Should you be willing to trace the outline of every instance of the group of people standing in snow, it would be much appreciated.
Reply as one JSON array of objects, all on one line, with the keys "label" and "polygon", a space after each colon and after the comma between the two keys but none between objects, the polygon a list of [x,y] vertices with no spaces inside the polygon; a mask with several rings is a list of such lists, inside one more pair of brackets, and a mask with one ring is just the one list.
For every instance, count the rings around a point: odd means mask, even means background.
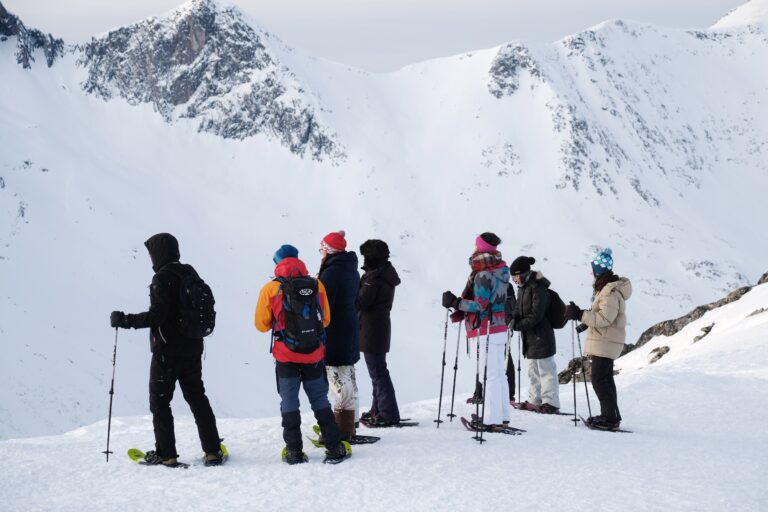
[{"label": "group of people standing in snow", "polygon": [[[558,374],[555,359],[556,341],[551,310],[554,298],[550,290],[550,281],[532,267],[536,260],[528,256],[518,256],[508,267],[498,249],[501,239],[494,233],[484,232],[475,239],[473,252],[469,260],[471,272],[461,296],[457,296],[450,291],[443,292],[442,305],[455,311],[449,316],[455,322],[464,321],[468,338],[477,339],[478,375],[482,366],[487,379],[484,390],[477,381],[475,394],[469,401],[484,401],[484,424],[476,427],[490,430],[504,428],[510,421],[510,405],[543,413],[557,413],[560,407]],[[591,427],[608,430],[618,429],[621,420],[613,377],[613,361],[620,356],[625,342],[626,301],[631,295],[631,282],[614,274],[612,250],[606,249],[596,255],[590,263],[594,278],[592,307],[585,311],[572,302],[564,308],[562,322],[555,318],[559,328],[570,320],[579,321],[587,331],[586,352],[592,359],[592,384],[601,406],[601,414],[587,419]],[[522,354],[528,361],[528,400],[518,404],[514,398],[514,365],[509,348],[509,334],[518,331],[522,339]],[[485,340],[485,349],[480,348],[481,340]]]},{"label": "group of people standing in snow", "polygon": [[[320,242],[321,265],[316,278],[311,277],[295,246],[284,244],[273,254],[274,276],[260,291],[254,321],[257,330],[271,333],[271,352],[274,357],[285,447],[282,458],[290,464],[306,462],[300,429],[299,388],[303,386],[319,426],[326,453],[325,462],[337,463],[351,456],[348,441],[355,439],[358,422],[374,428],[399,424],[400,415],[386,360],[391,338],[390,314],[399,277],[389,260],[389,247],[381,240],[368,240],[359,247],[364,260],[360,277],[356,252],[348,251],[344,231],[328,233]],[[473,400],[484,400],[485,428],[501,427],[510,421],[510,404],[514,402],[514,366],[508,346],[508,333],[518,331],[522,338],[522,354],[528,359],[529,399],[518,406],[544,413],[557,412],[560,408],[555,336],[551,318],[550,281],[532,267],[536,259],[520,255],[508,267],[498,249],[501,239],[489,231],[476,237],[469,262],[471,272],[461,296],[445,291],[441,305],[454,310],[451,317],[455,323],[464,320],[468,338],[478,339],[478,366],[488,369],[485,389],[478,385]],[[135,315],[113,310],[110,319],[112,328],[150,328],[151,360],[149,389],[156,448],[145,453],[144,463],[177,466],[174,427],[170,404],[177,380],[195,418],[206,465],[219,465],[225,458],[214,415],[202,382],[203,338],[214,329],[213,293],[191,265],[181,264],[178,242],[170,233],[158,233],[145,242],[155,272],[150,287],[150,310]],[[591,308],[584,311],[572,302],[564,309],[565,320],[580,321],[587,329],[586,353],[592,357],[592,383],[601,405],[601,414],[588,419],[595,428],[617,429],[621,421],[613,378],[613,362],[621,353],[625,339],[626,301],[631,296],[630,280],[614,275],[612,252],[607,248],[592,260],[594,298]],[[355,367],[362,351],[374,389],[371,409],[360,415]],[[479,345],[483,336],[488,344],[484,351]]]},{"label": "group of people standing in snow", "polygon": [[[351,455],[348,442],[354,438],[359,420],[371,427],[384,427],[400,422],[398,405],[386,361],[391,335],[390,314],[399,277],[389,260],[389,248],[383,240],[368,240],[359,247],[364,259],[361,279],[356,252],[346,250],[345,232],[331,232],[321,240],[319,250],[323,259],[316,279],[311,277],[295,246],[284,244],[274,254],[274,277],[262,287],[256,307],[254,325],[261,332],[271,331],[271,352],[274,357],[285,447],[282,459],[291,464],[305,462],[300,424],[299,388],[303,386],[321,431],[321,439],[326,448],[325,462],[339,463]],[[212,331],[214,319],[212,293],[190,265],[180,263],[178,240],[168,233],[160,233],[145,241],[155,271],[150,288],[150,310],[139,314],[111,313],[111,326],[115,328],[150,328],[150,342],[153,355],[150,370],[150,404],[155,435],[155,449],[145,453],[145,464],[178,465],[173,422],[170,405],[177,380],[195,418],[206,465],[220,465],[225,458],[213,413],[204,389],[202,378],[203,337]],[[360,416],[355,366],[362,352],[372,381],[373,397],[371,410]],[[201,313],[191,317],[204,328],[199,334],[191,334],[187,312],[192,302]],[[212,317],[206,326],[205,310],[210,309]]]}]

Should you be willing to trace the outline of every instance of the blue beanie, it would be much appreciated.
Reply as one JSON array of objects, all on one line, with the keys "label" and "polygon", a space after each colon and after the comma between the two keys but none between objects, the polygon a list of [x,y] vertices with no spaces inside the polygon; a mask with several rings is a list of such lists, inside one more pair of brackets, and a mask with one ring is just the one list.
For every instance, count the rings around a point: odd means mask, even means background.
[{"label": "blue beanie", "polygon": [[273,262],[276,264],[285,258],[292,257],[298,257],[298,249],[293,246],[289,244],[285,244],[280,247],[275,253],[273,257]]},{"label": "blue beanie", "polygon": [[609,248],[605,248],[595,256],[591,263],[592,269],[595,276],[599,276],[613,269],[613,265],[612,250]]}]

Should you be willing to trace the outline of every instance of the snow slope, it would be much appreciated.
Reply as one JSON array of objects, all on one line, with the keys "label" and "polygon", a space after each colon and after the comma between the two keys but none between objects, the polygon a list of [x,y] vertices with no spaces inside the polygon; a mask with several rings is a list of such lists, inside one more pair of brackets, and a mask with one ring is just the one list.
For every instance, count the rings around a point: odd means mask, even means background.
[{"label": "snow slope", "polygon": [[[567,510],[572,509],[710,511],[764,510],[768,504],[768,492],[764,484],[768,444],[763,428],[768,417],[762,404],[768,399],[768,310],[751,316],[756,309],[768,309],[768,284],[756,287],[738,301],[704,315],[699,322],[717,325],[707,337],[691,345],[700,324],[692,324],[671,339],[648,342],[669,344],[673,350],[657,364],[645,365],[645,346],[621,360],[617,386],[625,427],[634,431],[631,435],[575,429],[569,418],[512,411],[512,424],[528,431],[519,437],[490,434],[482,447],[455,421],[435,429],[436,399],[404,405],[403,413],[422,422],[418,428],[370,431],[383,437],[378,444],[354,447],[353,457],[339,466],[321,465],[322,451],[305,444],[311,463],[289,467],[278,460],[282,443],[279,419],[220,419],[220,429],[233,456],[223,468],[205,468],[199,463],[187,470],[138,467],[124,456],[127,448],[152,446],[151,417],[123,417],[113,420],[112,440],[113,458],[107,465],[100,451],[105,450],[105,420],[61,435],[0,442],[1,501],[7,511],[38,511],[145,510],[170,506],[200,510],[318,510],[363,507],[371,511],[497,509]],[[200,450],[193,421],[186,417],[176,422],[181,458],[192,463]],[[561,386],[563,410],[572,410],[571,385]],[[585,390],[580,383],[576,389],[579,414],[586,414]],[[460,395],[457,412],[468,416],[473,410]],[[461,359],[460,376],[467,378],[474,368]],[[308,432],[312,416],[304,415],[304,430]],[[594,395],[590,392],[592,409],[597,407]]]},{"label": "snow slope", "polygon": [[[29,70],[18,64],[17,36],[0,37],[0,336],[10,363],[0,378],[0,438],[57,433],[102,419],[106,413],[114,334],[106,321],[112,308],[135,312],[146,309],[151,269],[142,242],[153,233],[169,230],[181,240],[182,260],[194,264],[214,289],[219,313],[216,331],[207,344],[206,383],[217,415],[223,418],[266,417],[277,413],[268,337],[255,333],[251,320],[258,290],[272,273],[271,254],[283,243],[297,244],[311,269],[318,270],[318,241],[331,230],[346,229],[352,249],[371,236],[388,240],[403,281],[394,303],[391,366],[400,399],[408,403],[433,397],[438,387],[444,313],[438,301],[443,289],[462,290],[474,236],[488,229],[500,234],[506,259],[531,254],[562,297],[586,306],[590,296],[589,259],[598,245],[614,248],[617,272],[632,278],[635,294],[629,305],[629,342],[653,322],[682,313],[762,274],[768,241],[755,233],[754,219],[765,218],[764,192],[768,187],[768,72],[768,40],[762,27],[736,20],[727,28],[690,31],[659,28],[627,21],[610,21],[549,45],[531,47],[519,43],[416,64],[391,74],[377,75],[301,55],[229,7],[206,0],[194,0],[169,15],[120,29],[68,48],[48,66],[41,49]],[[119,332],[115,414],[129,416],[145,413],[149,357],[145,332]],[[257,37],[242,43],[268,62],[264,76],[247,61],[227,61],[244,81],[236,84],[217,74],[218,54],[200,40],[231,49],[237,37]],[[344,154],[313,161],[313,150],[291,145],[315,120]],[[240,112],[254,113],[239,126],[249,135],[241,138],[207,126],[230,126]],[[171,85],[182,79],[194,99],[165,111],[179,97]],[[295,100],[298,122],[269,124]],[[148,52],[128,53],[114,38],[136,41],[149,44]],[[154,65],[167,72],[157,84],[136,79]],[[558,332],[559,363],[570,359],[570,338]],[[171,65],[191,56],[196,79],[190,79]],[[365,404],[371,388],[361,366],[361,395]],[[109,95],[86,90],[95,79]],[[171,41],[183,52],[161,52]],[[178,400],[174,407],[184,416],[187,406]],[[470,375],[458,387],[470,389]]]}]

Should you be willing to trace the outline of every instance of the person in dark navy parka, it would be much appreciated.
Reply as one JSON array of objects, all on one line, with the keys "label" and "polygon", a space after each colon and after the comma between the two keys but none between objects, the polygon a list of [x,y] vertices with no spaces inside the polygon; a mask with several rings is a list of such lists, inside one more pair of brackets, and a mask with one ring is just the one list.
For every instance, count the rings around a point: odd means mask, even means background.
[{"label": "person in dark navy parka", "polygon": [[330,233],[321,241],[320,250],[322,261],[318,277],[325,287],[331,311],[331,321],[326,330],[326,350],[325,361],[331,399],[335,417],[343,438],[349,441],[354,435],[359,412],[358,392],[354,365],[360,360],[360,345],[359,326],[355,304],[360,284],[360,277],[357,269],[358,259],[355,252],[346,250],[346,241],[344,231]]}]

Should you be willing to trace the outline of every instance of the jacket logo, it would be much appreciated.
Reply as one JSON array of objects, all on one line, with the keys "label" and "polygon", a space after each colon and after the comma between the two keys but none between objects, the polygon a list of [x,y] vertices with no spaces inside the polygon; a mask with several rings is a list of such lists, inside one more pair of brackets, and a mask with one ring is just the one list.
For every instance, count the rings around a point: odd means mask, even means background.
[{"label": "jacket logo", "polygon": [[312,295],[313,294],[313,290],[310,288],[306,288],[298,291],[299,295],[306,296]]}]

